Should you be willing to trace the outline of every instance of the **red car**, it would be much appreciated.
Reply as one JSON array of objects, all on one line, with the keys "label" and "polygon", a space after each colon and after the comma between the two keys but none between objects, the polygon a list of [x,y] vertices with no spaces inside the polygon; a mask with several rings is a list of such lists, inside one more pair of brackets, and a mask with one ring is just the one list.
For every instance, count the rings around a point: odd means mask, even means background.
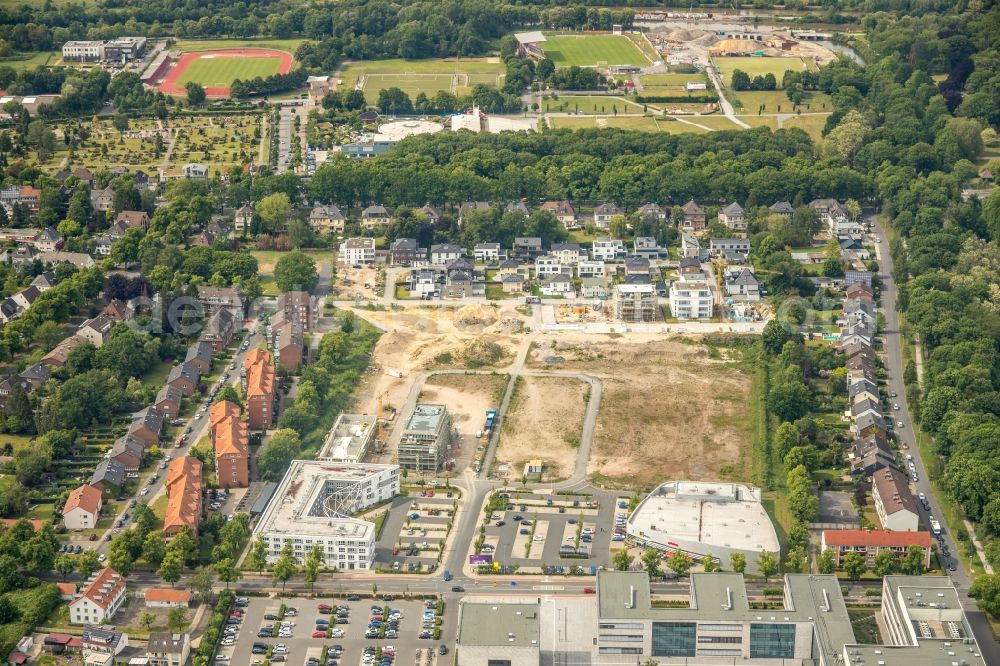
[{"label": "red car", "polygon": [[331,610],[332,606],[329,605],[324,603],[322,603],[318,605],[318,609],[321,610]]},{"label": "red car", "polygon": [[582,591],[586,594],[596,594],[596,589],[593,587],[584,587]]},{"label": "red car", "polygon": [[313,631],[311,635],[312,638],[325,638],[326,636],[326,632],[324,631]]}]

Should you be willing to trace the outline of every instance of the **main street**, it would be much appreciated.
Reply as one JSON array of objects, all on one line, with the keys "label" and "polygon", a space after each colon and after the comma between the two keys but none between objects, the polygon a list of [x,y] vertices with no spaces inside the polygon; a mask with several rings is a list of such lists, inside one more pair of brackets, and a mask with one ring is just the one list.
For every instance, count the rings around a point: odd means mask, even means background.
[{"label": "main street", "polygon": [[[872,215],[869,219],[878,240],[877,254],[881,287],[881,298],[880,309],[885,318],[885,327],[881,334],[887,377],[887,389],[897,397],[890,398],[890,406],[898,404],[899,408],[886,416],[903,425],[896,428],[896,434],[901,446],[913,455],[918,480],[912,484],[915,494],[924,493],[930,506],[930,512],[921,511],[927,528],[930,515],[943,518],[936,492],[918,450],[907,400],[903,378],[902,342],[896,305],[898,296],[888,238],[880,223]],[[951,529],[958,526],[944,525],[944,541],[952,555],[944,560],[954,564],[956,570],[949,574],[957,589],[970,623],[987,664],[1000,664],[1000,648],[985,616],[968,594],[971,577],[959,554],[960,544],[954,539]]]}]

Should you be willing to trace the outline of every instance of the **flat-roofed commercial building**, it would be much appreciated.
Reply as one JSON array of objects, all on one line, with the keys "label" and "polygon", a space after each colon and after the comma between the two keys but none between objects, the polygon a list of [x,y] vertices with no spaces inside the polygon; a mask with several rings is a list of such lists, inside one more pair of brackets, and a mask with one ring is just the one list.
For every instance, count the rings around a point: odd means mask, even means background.
[{"label": "flat-roofed commercial building", "polygon": [[443,462],[451,441],[452,422],[450,414],[444,405],[418,403],[407,422],[399,445],[398,454],[399,465],[403,468],[421,471],[437,471]]},{"label": "flat-roofed commercial building", "polygon": [[498,597],[462,603],[459,612],[457,666],[632,666],[653,661],[663,666],[931,666],[960,664],[985,666],[955,590],[947,578],[887,576],[884,581],[882,615],[887,632],[882,645],[859,645],[837,579],[834,575],[788,574],[783,579],[784,596],[777,608],[752,609],[741,573],[694,573],[690,578],[687,607],[653,607],[646,572],[599,571],[595,597],[544,595],[534,604],[523,599]]},{"label": "flat-roofed commercial building", "polygon": [[342,570],[370,569],[374,558],[375,523],[351,517],[371,506],[387,501],[400,492],[400,468],[396,465],[358,464],[297,460],[292,462],[263,513],[254,531],[254,536],[263,540],[267,547],[267,560],[272,563],[278,558],[286,542],[290,542],[297,561],[301,563],[316,543],[323,549],[326,564]]},{"label": "flat-roofed commercial building", "polygon": [[643,547],[653,547],[664,552],[682,551],[698,559],[707,554],[718,560],[723,567],[728,567],[731,553],[745,554],[748,570],[755,570],[758,556],[764,551],[779,553],[780,546],[775,529],[761,502],[760,488],[739,484],[685,481],[669,481],[659,486],[639,503],[627,520],[626,529],[628,539]]},{"label": "flat-roofed commercial building", "polygon": [[362,462],[375,439],[377,429],[375,416],[342,413],[338,418],[333,427],[329,432],[322,448],[317,456],[317,460],[336,462],[348,462],[353,463]]},{"label": "flat-roofed commercial building", "polygon": [[459,611],[460,621],[458,634],[459,660],[460,666],[538,666],[540,659],[540,604],[536,602],[478,602],[463,601]]}]

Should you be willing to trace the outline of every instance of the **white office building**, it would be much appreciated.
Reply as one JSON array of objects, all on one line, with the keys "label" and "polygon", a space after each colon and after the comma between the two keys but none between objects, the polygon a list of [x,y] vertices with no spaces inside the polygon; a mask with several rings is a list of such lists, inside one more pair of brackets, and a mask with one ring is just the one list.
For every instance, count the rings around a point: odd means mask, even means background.
[{"label": "white office building", "polygon": [[297,460],[292,462],[254,530],[254,537],[262,539],[267,546],[268,563],[277,560],[286,542],[291,542],[296,561],[301,563],[314,545],[319,544],[324,554],[326,565],[343,570],[370,569],[374,560],[375,523],[351,517],[372,506],[387,501],[400,492],[400,469],[398,465],[386,465]]}]

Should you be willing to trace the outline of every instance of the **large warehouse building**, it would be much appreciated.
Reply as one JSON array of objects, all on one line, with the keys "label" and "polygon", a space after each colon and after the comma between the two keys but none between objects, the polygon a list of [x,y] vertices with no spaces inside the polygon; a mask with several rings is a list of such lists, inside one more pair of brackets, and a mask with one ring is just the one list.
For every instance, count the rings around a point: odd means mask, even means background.
[{"label": "large warehouse building", "polygon": [[357,513],[394,497],[400,491],[400,469],[397,465],[355,464],[298,460],[292,462],[254,530],[254,537],[263,539],[267,546],[268,561],[273,563],[278,558],[286,542],[290,541],[297,561],[301,563],[314,544],[319,544],[324,552],[326,564],[342,570],[371,569],[374,556],[375,526],[372,522],[353,518]]},{"label": "large warehouse building", "polygon": [[682,551],[697,559],[709,555],[718,560],[723,568],[728,568],[732,553],[743,553],[746,558],[748,570],[756,570],[757,557],[764,551],[779,553],[780,547],[776,532],[761,502],[760,488],[740,484],[682,481],[670,481],[660,485],[641,502],[628,518],[626,531],[629,540],[643,547],[653,547],[664,552]]}]

